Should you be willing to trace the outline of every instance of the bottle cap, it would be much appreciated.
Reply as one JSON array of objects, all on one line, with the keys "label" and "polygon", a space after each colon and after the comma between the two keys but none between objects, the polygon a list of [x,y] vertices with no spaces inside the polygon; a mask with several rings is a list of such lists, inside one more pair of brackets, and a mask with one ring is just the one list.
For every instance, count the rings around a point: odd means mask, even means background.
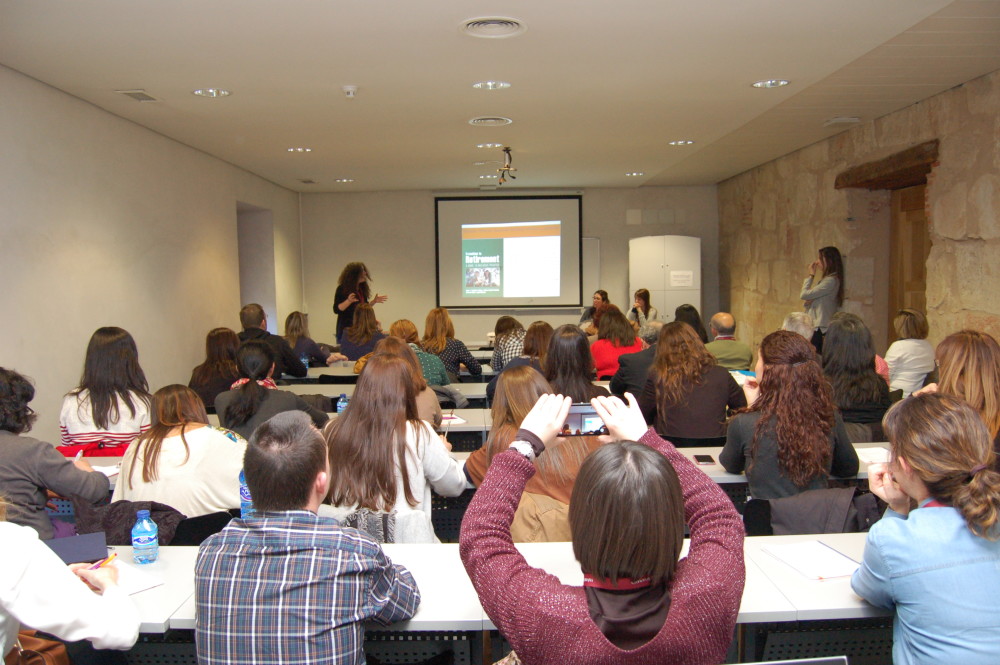
[{"label": "bottle cap", "polygon": [[137,518],[140,519],[148,519],[150,516],[150,511],[148,510],[138,510],[137,513]]}]

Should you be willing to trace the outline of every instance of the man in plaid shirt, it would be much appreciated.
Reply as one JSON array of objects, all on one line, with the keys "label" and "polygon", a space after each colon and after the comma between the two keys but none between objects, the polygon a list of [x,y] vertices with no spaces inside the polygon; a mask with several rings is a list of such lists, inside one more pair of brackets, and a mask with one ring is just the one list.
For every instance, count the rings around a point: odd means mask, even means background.
[{"label": "man in plaid shirt", "polygon": [[223,531],[208,538],[200,547],[195,572],[197,612],[196,637],[199,664],[208,665],[341,665],[365,663],[363,648],[365,620],[387,624],[412,617],[421,597],[411,574],[401,566],[392,564],[372,538],[357,530],[340,526],[336,520],[315,514],[329,487],[326,442],[305,413],[296,411],[279,414],[260,426],[250,439],[244,462],[245,479],[254,501],[255,516],[246,520],[234,519]]}]

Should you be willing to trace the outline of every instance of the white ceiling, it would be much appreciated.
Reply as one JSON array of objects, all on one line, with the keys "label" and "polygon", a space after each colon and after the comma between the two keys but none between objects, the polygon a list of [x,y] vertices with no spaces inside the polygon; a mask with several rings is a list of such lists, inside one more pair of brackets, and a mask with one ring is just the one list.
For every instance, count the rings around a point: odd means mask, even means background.
[{"label": "white ceiling", "polygon": [[[845,129],[822,125],[833,116],[879,117],[1000,67],[1000,0],[635,0],[558,2],[461,0],[59,0],[0,0],[0,63],[146,127],[300,192],[477,188],[496,166],[473,166],[476,161],[501,159],[500,150],[476,150],[476,143],[496,141],[512,147],[517,178],[506,188],[611,187],[713,183]],[[508,39],[477,39],[460,33],[462,21],[479,16],[509,16],[524,22],[528,31]],[[510,116],[514,124],[497,128],[472,127],[467,120],[478,115]],[[513,87],[502,91],[475,91],[470,84],[483,79],[509,80]],[[212,100],[193,96],[192,89],[217,86],[233,91],[230,97]],[[749,83],[764,78],[788,78],[792,85],[776,90],[755,90]],[[162,101],[140,104],[113,91],[139,88]],[[691,147],[669,147],[672,139],[695,139]],[[356,99],[345,98],[343,85],[358,86]],[[314,149],[305,155],[286,151],[299,145]],[[353,184],[336,184],[335,178],[354,178]]]}]

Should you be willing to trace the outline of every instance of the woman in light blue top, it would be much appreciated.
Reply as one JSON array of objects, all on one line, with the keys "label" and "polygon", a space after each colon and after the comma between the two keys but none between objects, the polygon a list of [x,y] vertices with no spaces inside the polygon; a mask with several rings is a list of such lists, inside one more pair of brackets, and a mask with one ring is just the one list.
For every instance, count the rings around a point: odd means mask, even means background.
[{"label": "woman in light blue top", "polygon": [[[838,249],[832,245],[819,249],[818,258],[808,266],[808,275],[804,280],[800,295],[808,314],[812,317],[815,327],[812,342],[818,353],[822,352],[823,338],[830,320],[842,305],[844,297],[844,270],[842,257]],[[822,277],[816,282],[816,271],[822,272]]]},{"label": "woman in light blue top", "polygon": [[876,606],[895,609],[893,659],[895,665],[958,663],[965,665],[1000,664],[1000,529],[996,526],[1000,512],[1000,474],[992,470],[994,454],[990,437],[979,414],[959,398],[934,393],[914,396],[896,404],[886,415],[883,426],[892,446],[890,464],[869,467],[870,489],[889,504],[889,510],[870,530],[861,567],[855,572],[851,582],[855,592]]}]

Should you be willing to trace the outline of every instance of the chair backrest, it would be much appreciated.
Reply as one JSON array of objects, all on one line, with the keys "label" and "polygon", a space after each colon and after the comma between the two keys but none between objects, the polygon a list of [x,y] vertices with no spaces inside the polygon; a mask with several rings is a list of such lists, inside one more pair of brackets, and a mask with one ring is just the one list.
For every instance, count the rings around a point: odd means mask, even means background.
[{"label": "chair backrest", "polygon": [[671,442],[677,448],[708,447],[723,447],[726,443],[726,436],[719,437],[699,438],[677,437],[661,434],[660,436]]},{"label": "chair backrest", "polygon": [[220,531],[229,523],[233,516],[228,512],[217,512],[196,517],[184,519],[178,524],[170,545],[177,545],[198,546],[208,537]]},{"label": "chair backrest", "polygon": [[752,499],[747,502],[743,512],[745,528],[748,536],[765,535],[789,535],[858,532],[867,531],[873,523],[879,519],[882,511],[874,494],[863,493],[856,488],[831,488],[805,491],[793,496],[768,500]]}]

